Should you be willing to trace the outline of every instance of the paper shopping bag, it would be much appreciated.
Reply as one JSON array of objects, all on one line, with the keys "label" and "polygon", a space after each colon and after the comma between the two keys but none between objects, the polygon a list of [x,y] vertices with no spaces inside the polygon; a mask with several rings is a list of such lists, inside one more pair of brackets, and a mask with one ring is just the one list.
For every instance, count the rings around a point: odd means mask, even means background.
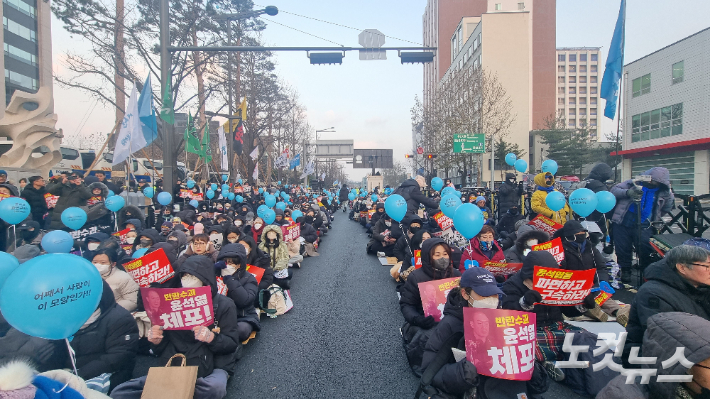
[{"label": "paper shopping bag", "polygon": [[[194,395],[195,386],[198,370],[198,366],[186,366],[186,357],[182,354],[176,354],[169,359],[165,367],[150,367],[141,398],[142,399],[192,399]],[[172,360],[176,357],[182,357],[182,364],[178,367],[171,367]]]}]

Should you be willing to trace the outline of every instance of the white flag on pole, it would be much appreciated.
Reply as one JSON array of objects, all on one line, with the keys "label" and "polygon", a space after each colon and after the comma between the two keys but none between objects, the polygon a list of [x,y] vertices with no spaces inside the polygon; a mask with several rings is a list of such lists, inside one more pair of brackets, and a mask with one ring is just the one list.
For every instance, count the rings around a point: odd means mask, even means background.
[{"label": "white flag on pole", "polygon": [[255,168],[253,174],[253,179],[256,181],[258,181],[259,177],[258,163],[256,163]]},{"label": "white flag on pole", "polygon": [[305,167],[301,176],[301,178],[307,177],[306,176],[314,173],[314,168],[313,161],[310,161]]},{"label": "white flag on pole", "polygon": [[134,84],[129,100],[116,143],[114,151],[112,166],[118,164],[124,161],[133,153],[139,150],[147,145],[139,117],[138,104],[138,93]]},{"label": "white flag on pole", "polygon": [[257,145],[251,153],[250,156],[252,160],[256,161],[259,155],[258,147]]},{"label": "white flag on pole", "polygon": [[229,168],[228,164],[227,145],[224,128],[221,124],[218,130],[218,135],[220,150],[222,154],[221,163],[221,167],[222,171],[227,171]]}]

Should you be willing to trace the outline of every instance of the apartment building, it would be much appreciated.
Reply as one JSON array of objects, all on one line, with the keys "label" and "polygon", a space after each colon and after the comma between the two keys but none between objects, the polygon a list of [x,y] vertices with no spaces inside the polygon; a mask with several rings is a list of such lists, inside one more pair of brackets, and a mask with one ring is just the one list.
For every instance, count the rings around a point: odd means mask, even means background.
[{"label": "apartment building", "polygon": [[568,128],[577,128],[588,127],[594,130],[591,139],[598,141],[602,139],[600,119],[603,115],[603,108],[600,108],[599,96],[604,67],[601,61],[601,49],[597,47],[581,47],[577,48],[558,48],[556,52],[556,83],[557,115],[565,119]]}]

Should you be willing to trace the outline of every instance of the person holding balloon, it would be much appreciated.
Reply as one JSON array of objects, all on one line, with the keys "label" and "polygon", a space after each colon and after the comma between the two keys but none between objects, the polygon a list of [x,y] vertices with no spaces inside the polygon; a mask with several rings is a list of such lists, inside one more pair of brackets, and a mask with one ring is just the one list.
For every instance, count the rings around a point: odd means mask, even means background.
[{"label": "person holding balloon", "polygon": [[61,176],[61,180],[58,178],[46,188],[51,195],[60,196],[53,210],[49,229],[54,230],[66,229],[66,227],[61,220],[61,215],[64,210],[71,207],[79,207],[86,206],[88,201],[92,196],[92,192],[87,186],[83,184],[83,177],[79,174],[73,173],[68,177]]},{"label": "person holding balloon", "polygon": [[[554,188],[555,180],[554,175],[548,171],[535,175],[534,181],[536,188],[532,195],[531,202],[531,210],[536,214],[540,214],[558,223],[563,224],[568,220],[571,211],[565,200],[564,195]],[[550,196],[549,200],[555,199],[553,207],[549,205],[554,202],[548,200],[547,196]]]}]

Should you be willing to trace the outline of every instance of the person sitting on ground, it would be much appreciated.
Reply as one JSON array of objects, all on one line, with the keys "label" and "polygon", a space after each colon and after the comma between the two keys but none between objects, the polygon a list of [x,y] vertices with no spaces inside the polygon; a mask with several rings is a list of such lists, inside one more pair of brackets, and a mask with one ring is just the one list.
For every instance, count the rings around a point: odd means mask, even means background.
[{"label": "person sitting on ground", "polygon": [[313,220],[313,216],[305,215],[307,216],[302,216],[297,219],[297,223],[300,223],[301,232],[301,236],[304,240],[303,257],[310,256],[312,257],[321,255],[317,251],[316,246],[318,242],[318,233],[312,225]]},{"label": "person sitting on ground", "polygon": [[[185,354],[187,358],[187,366],[198,366],[194,395],[194,399],[219,398],[225,397],[228,378],[234,373],[241,344],[239,338],[237,309],[232,299],[218,293],[213,260],[203,255],[195,255],[185,261],[176,275],[183,288],[195,288],[205,286],[211,287],[212,296],[214,323],[208,326],[196,326],[189,330],[163,330],[163,326],[152,326],[148,332],[148,339],[152,345],[152,352],[160,357],[160,363],[165,364],[174,354]],[[140,399],[147,375],[126,382],[115,388],[111,395],[112,399]]]},{"label": "person sitting on ground", "polygon": [[545,200],[548,194],[557,190],[554,188],[555,180],[554,176],[549,171],[535,175],[534,182],[537,186],[535,191],[533,192],[531,200],[531,210],[536,214],[540,214],[558,223],[563,224],[566,222],[571,212],[571,211],[567,203],[560,211],[554,212],[548,207]]},{"label": "person sitting on ground", "polygon": [[288,269],[288,263],[290,258],[286,245],[283,241],[283,234],[280,226],[270,225],[263,229],[261,242],[257,248],[268,255],[270,260],[270,266],[274,274],[274,283],[285,289],[289,289],[293,271]]},{"label": "person sitting on ground", "polygon": [[487,207],[486,202],[486,198],[482,196],[478,196],[476,199],[476,204],[481,211],[483,215],[486,225],[492,225],[496,223],[494,223],[493,212]]},{"label": "person sitting on ground", "polygon": [[410,243],[413,255],[411,258],[403,260],[402,264],[392,271],[391,270],[392,277],[400,283],[396,286],[396,290],[398,293],[411,272],[412,272],[416,269],[417,257],[417,253],[419,253],[419,267],[421,267],[421,249],[423,242],[432,237],[430,233],[424,230],[420,230],[412,236]]},{"label": "person sitting on ground", "polygon": [[138,292],[140,287],[128,273],[116,267],[117,254],[114,249],[105,248],[91,252],[90,260],[110,287],[114,295],[115,302],[129,312],[134,311],[137,307]]},{"label": "person sitting on ground", "polygon": [[462,249],[462,256],[458,268],[462,273],[467,269],[471,267],[483,267],[486,262],[503,262],[505,259],[504,253],[495,238],[494,228],[488,225],[484,225],[476,237],[470,240],[470,244]]},{"label": "person sitting on ground", "polygon": [[562,349],[566,333],[570,332],[581,331],[582,329],[565,322],[563,316],[572,317],[579,316],[597,305],[594,299],[598,293],[594,292],[585,297],[580,305],[572,306],[551,306],[542,304],[542,295],[537,291],[533,290],[533,276],[535,266],[560,269],[553,255],[546,251],[532,251],[524,258],[522,269],[506,280],[502,287],[505,296],[502,301],[502,307],[505,309],[530,312],[534,312],[536,316],[537,338],[535,356],[537,361],[543,362],[543,366],[553,380],[560,382],[565,378],[564,371],[555,367],[555,362],[559,360],[565,360],[566,353]]},{"label": "person sitting on ground", "polygon": [[234,243],[228,243],[222,247],[217,257],[218,261],[215,266],[219,271],[221,277],[227,288],[226,296],[234,301],[236,307],[238,320],[237,327],[240,342],[247,340],[252,332],[260,330],[259,318],[254,306],[259,289],[255,277],[247,271],[247,255],[244,246]]},{"label": "person sitting on ground", "polygon": [[271,267],[269,255],[260,250],[256,243],[250,235],[242,235],[239,240],[238,243],[244,247],[247,255],[246,261],[248,265],[252,265],[264,269],[265,271],[260,282],[258,282],[259,291],[267,289],[273,284],[274,278],[274,272]]},{"label": "person sitting on ground", "polygon": [[394,255],[394,247],[397,240],[392,233],[395,225],[390,216],[385,213],[373,228],[372,231],[372,237],[367,246],[367,254],[377,254],[381,252],[390,257]]},{"label": "person sitting on ground", "polygon": [[385,213],[385,209],[384,204],[383,202],[378,202],[375,206],[375,213],[370,217],[370,221],[369,222],[366,226],[368,233],[371,233],[372,228],[375,226],[380,219]]},{"label": "person sitting on ground", "polygon": [[412,238],[421,228],[423,223],[421,219],[416,218],[411,220],[409,227],[409,231],[405,234],[398,238],[393,251],[394,256],[397,258],[398,262],[403,262],[407,259],[410,259],[414,256],[412,247],[410,245]]},{"label": "person sitting on ground", "polygon": [[244,231],[248,234],[251,234],[253,238],[257,243],[261,242],[262,233],[265,226],[264,220],[260,217],[255,217],[250,227],[250,232]]},{"label": "person sitting on ground", "polygon": [[[495,309],[499,307],[499,295],[504,294],[497,286],[494,276],[484,268],[477,267],[469,269],[463,273],[458,287],[454,288],[449,292],[443,312],[445,316],[435,328],[426,344],[421,365],[422,372],[431,364],[441,350],[450,351],[445,345],[453,337],[459,337],[458,342],[453,345],[461,350],[465,351],[464,326],[464,309],[468,307],[490,309]],[[451,355],[450,361],[438,370],[432,380],[432,387],[448,395],[460,397],[473,388],[478,387],[481,392],[485,390],[488,380],[493,378],[478,374],[478,368],[485,368],[484,365],[477,366],[465,359],[456,363]],[[528,398],[541,398],[541,394],[547,391],[549,380],[544,370],[536,364],[531,380],[526,383]],[[482,345],[476,345],[475,350],[484,351],[488,348],[484,341]]]},{"label": "person sitting on ground", "polygon": [[202,255],[207,256],[211,258],[215,261],[218,254],[214,247],[210,241],[208,236],[204,234],[198,234],[193,236],[187,249],[177,260],[177,266],[178,268],[189,258],[196,255]]},{"label": "person sitting on ground", "polygon": [[161,237],[159,232],[154,229],[144,229],[139,232],[137,241],[134,241],[134,246],[133,251],[144,248],[150,248],[153,244],[164,241]]},{"label": "person sitting on ground", "polygon": [[428,330],[436,325],[435,319],[431,316],[425,316],[418,283],[453,277],[458,277],[462,274],[454,267],[451,258],[451,248],[445,241],[439,238],[431,238],[422,243],[422,267],[410,273],[404,285],[400,291],[400,309],[406,322],[402,329],[403,338],[407,344],[420,329]]},{"label": "person sitting on ground", "polygon": [[532,250],[533,246],[550,241],[550,237],[548,233],[538,230],[527,224],[523,224],[517,229],[516,236],[515,245],[504,251],[505,259],[506,263],[522,263],[525,258]]}]

